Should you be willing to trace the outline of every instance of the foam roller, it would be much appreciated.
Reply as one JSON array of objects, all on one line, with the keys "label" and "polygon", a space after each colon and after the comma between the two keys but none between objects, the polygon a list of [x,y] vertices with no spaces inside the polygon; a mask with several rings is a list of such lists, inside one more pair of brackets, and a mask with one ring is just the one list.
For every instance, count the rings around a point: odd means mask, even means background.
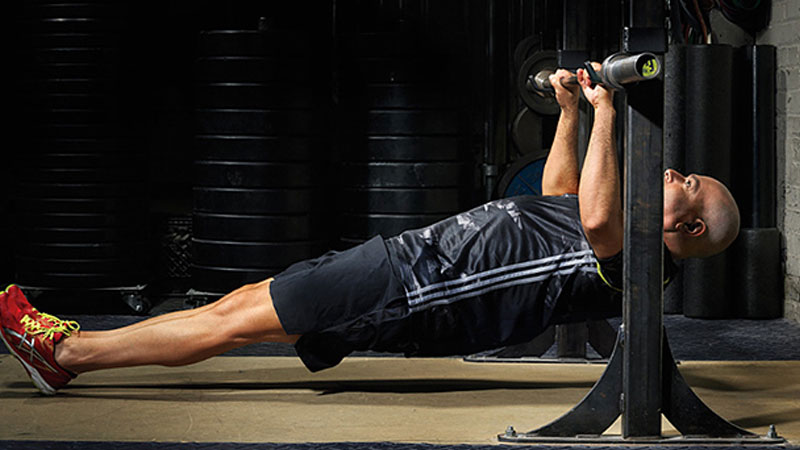
[{"label": "foam roller", "polygon": [[737,317],[749,319],[769,319],[782,317],[783,291],[782,280],[780,231],[776,228],[743,228],[731,248],[733,266],[732,270],[733,278],[733,298]]}]

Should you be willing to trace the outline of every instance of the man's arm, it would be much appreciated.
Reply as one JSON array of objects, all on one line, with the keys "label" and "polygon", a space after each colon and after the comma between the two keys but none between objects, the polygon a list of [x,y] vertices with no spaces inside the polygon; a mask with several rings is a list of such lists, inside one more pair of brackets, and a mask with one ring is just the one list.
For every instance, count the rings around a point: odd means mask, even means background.
[{"label": "man's arm", "polygon": [[[615,129],[615,111],[613,105],[613,93],[600,86],[590,87],[589,75],[581,68],[577,74],[585,96],[594,108],[595,113],[594,122],[583,167],[580,178],[579,191],[580,216],[585,234],[597,257],[604,258],[617,254],[623,247],[623,217],[620,193],[620,177],[616,152]],[[599,70],[599,63],[594,66]]]},{"label": "man's arm", "polygon": [[561,80],[572,76],[573,74],[566,70],[560,69],[554,74],[550,76],[550,82],[555,91],[556,100],[562,108],[553,142],[543,170],[542,183],[542,195],[551,195],[555,196],[578,193],[579,177],[577,155],[577,135],[579,120],[578,102],[580,97],[579,86],[566,87],[561,84]]}]

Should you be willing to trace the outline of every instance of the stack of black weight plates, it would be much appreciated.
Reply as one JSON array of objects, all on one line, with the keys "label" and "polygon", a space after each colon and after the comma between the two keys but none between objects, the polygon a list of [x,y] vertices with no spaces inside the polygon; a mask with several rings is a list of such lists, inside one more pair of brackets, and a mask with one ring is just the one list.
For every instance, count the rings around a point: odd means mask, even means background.
[{"label": "stack of black weight plates", "polygon": [[26,10],[32,59],[26,70],[26,115],[29,137],[18,151],[14,206],[16,214],[15,251],[16,282],[26,286],[48,288],[98,288],[131,286],[144,282],[143,230],[144,206],[139,161],[125,144],[118,83],[120,12],[116,2],[87,1],[78,3],[29,2]]},{"label": "stack of black weight plates", "polygon": [[[0,224],[0,256],[0,285],[0,289],[4,289],[13,279],[13,258],[8,256],[13,254],[11,247],[11,231],[9,228],[9,220],[3,220]],[[0,217],[8,218],[9,207],[8,203],[9,179],[10,173],[7,169],[8,165],[0,165]]]},{"label": "stack of black weight plates", "polygon": [[263,280],[294,262],[316,256],[325,250],[326,243],[320,240],[313,205],[317,183],[312,161],[323,146],[310,76],[309,39],[300,33],[293,32],[241,30],[221,30],[201,32],[197,68],[197,116],[193,233],[193,253],[192,282],[195,289],[206,292],[225,292],[247,283]]},{"label": "stack of black weight plates", "polygon": [[342,158],[341,182],[342,190],[341,242],[346,246],[361,242],[379,234],[387,238],[408,229],[421,227],[458,212],[464,208],[467,165],[464,158],[467,141],[465,130],[465,92],[459,78],[447,76],[461,56],[459,48],[438,49],[425,34],[409,30],[341,33],[339,40],[341,90],[340,94],[341,120],[339,140]]}]

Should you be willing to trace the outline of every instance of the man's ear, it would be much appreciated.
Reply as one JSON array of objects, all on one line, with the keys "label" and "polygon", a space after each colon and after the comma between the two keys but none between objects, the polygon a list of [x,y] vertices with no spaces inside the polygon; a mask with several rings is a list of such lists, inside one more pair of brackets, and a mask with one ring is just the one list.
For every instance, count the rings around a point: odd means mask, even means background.
[{"label": "man's ear", "polygon": [[702,218],[697,218],[692,223],[684,224],[683,229],[686,233],[693,237],[696,237],[701,235],[706,231],[707,227],[705,223]]}]

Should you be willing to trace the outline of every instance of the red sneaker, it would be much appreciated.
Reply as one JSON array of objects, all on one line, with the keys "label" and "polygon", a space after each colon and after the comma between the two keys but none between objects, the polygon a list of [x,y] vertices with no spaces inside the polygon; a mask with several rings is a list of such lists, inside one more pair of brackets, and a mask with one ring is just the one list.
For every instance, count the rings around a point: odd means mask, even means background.
[{"label": "red sneaker", "polygon": [[38,389],[46,395],[54,395],[56,391],[77,376],[66,370],[57,363],[54,356],[55,345],[64,338],[79,330],[78,322],[61,320],[51,315],[38,312],[27,300],[19,287],[12,285],[0,294],[0,336],[9,350],[22,364]]}]

